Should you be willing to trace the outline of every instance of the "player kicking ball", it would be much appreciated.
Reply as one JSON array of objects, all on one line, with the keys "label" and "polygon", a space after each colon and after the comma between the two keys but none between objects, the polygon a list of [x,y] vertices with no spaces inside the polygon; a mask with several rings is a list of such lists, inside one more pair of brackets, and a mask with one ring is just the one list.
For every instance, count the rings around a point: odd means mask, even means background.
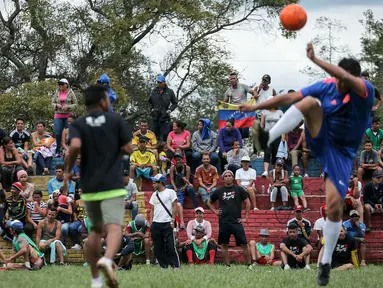
[{"label": "player kicking ball", "polygon": [[371,83],[361,78],[361,66],[356,60],[345,58],[339,62],[338,66],[333,65],[319,59],[315,56],[313,47],[310,42],[307,46],[307,57],[334,78],[327,79],[318,82],[299,91],[279,96],[257,105],[250,105],[246,104],[240,105],[240,109],[245,112],[256,110],[268,109],[294,103],[272,129],[268,132],[261,129],[258,121],[254,122],[252,129],[254,145],[258,151],[263,150],[279,136],[294,129],[304,117],[307,142],[311,151],[320,162],[325,174],[325,181],[327,212],[327,217],[324,229],[324,236],[326,240],[323,257],[319,267],[317,283],[322,286],[326,286],[329,282],[332,254],[338,239],[341,226],[341,218],[343,211],[343,200],[346,194],[348,181],[354,159],[357,153],[369,122],[370,115],[374,100],[374,88]]},{"label": "player kicking ball", "polygon": [[[65,160],[65,170],[64,187],[67,187],[71,174],[72,168],[79,154],[82,156],[81,170],[82,198],[90,222],[91,230],[87,243],[87,258],[90,264],[92,276],[91,288],[103,287],[103,280],[99,273],[99,269],[104,273],[108,287],[117,288],[118,284],[114,269],[115,265],[112,259],[120,248],[122,236],[122,226],[124,222],[124,198],[126,194],[123,183],[123,175],[120,165],[122,151],[128,154],[132,152],[130,132],[120,115],[109,112],[110,104],[107,87],[99,84],[95,84],[87,88],[84,93],[88,115],[76,119],[71,125],[69,132],[69,153]],[[105,254],[101,258],[101,240],[104,230],[107,234],[107,246]]]}]

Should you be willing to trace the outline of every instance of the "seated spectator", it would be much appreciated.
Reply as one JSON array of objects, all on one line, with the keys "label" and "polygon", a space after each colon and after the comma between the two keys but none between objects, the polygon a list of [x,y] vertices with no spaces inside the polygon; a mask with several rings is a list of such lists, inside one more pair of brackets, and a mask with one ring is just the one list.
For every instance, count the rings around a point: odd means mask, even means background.
[{"label": "seated spectator", "polygon": [[195,239],[195,230],[194,230],[197,226],[201,226],[205,229],[205,233],[206,235],[204,236],[206,240],[210,240],[212,236],[212,227],[210,221],[204,219],[205,215],[205,211],[202,207],[198,207],[194,209],[195,215],[195,219],[188,222],[187,228],[186,232],[187,232],[188,239],[192,241]]},{"label": "seated spectator", "polygon": [[[79,199],[75,201],[75,207],[74,212],[72,215],[72,223],[69,224],[69,235],[70,235],[74,245],[74,246],[70,248],[76,250],[81,250],[80,239],[82,228],[81,226],[83,221],[87,216],[87,214],[83,200],[81,198],[82,193],[82,189],[80,188],[78,189],[80,198]],[[59,200],[60,202],[60,197]]]},{"label": "seated spectator", "polygon": [[69,227],[71,219],[71,215],[73,214],[72,202],[72,198],[67,196],[67,191],[63,188],[65,187],[61,187],[59,191],[60,191],[60,194],[58,198],[58,205],[56,208],[58,213],[57,214],[57,220],[60,221],[61,225],[62,239],[66,239],[69,234]]},{"label": "seated spectator", "polygon": [[167,155],[168,148],[165,142],[159,142],[157,146],[157,150],[159,154],[158,160],[159,172],[160,173],[164,175],[165,175],[169,174],[167,172],[168,166],[170,166],[171,159],[168,158]]},{"label": "seated spectator", "polygon": [[9,137],[5,137],[0,148],[0,157],[1,175],[1,179],[2,187],[8,192],[11,187],[11,185],[15,179],[18,171],[24,170],[22,165],[22,161],[17,149],[15,147],[13,140]]},{"label": "seated spectator", "polygon": [[16,120],[16,129],[10,132],[9,137],[11,137],[14,143],[16,148],[18,151],[22,161],[23,165],[24,168],[27,169],[28,173],[31,174],[33,173],[32,165],[33,163],[32,151],[29,150],[29,146],[30,138],[31,134],[26,130],[24,128],[24,121],[21,117]]},{"label": "seated spectator", "polygon": [[28,182],[28,175],[26,171],[25,170],[21,170],[17,172],[17,178],[22,187],[22,191],[20,194],[28,201],[26,202],[31,202],[33,201],[33,197],[34,186],[33,184]]},{"label": "seated spectator", "polygon": [[146,148],[148,142],[148,138],[141,136],[139,140],[138,150],[136,150],[131,154],[130,159],[130,179],[140,178],[141,176],[147,179],[150,179],[151,175],[156,175],[157,172],[155,155],[152,151]]},{"label": "seated spectator", "polygon": [[[270,163],[273,165],[275,165],[277,158],[277,154],[280,142],[283,138],[279,137],[272,142],[264,152],[264,171],[262,175],[263,177],[267,177]],[[279,120],[283,115],[282,111],[274,108],[267,110],[263,110],[261,117],[260,125],[265,131],[269,131]],[[269,96],[268,100],[273,98],[273,96]]]},{"label": "seated spectator", "polygon": [[124,177],[123,181],[124,181],[125,190],[127,191],[127,195],[126,195],[124,200],[125,202],[125,209],[132,210],[132,219],[133,221],[136,217],[138,213],[138,205],[136,201],[136,195],[138,191],[137,186],[134,182],[129,176],[129,171],[125,170],[124,173]]},{"label": "seated spectator", "polygon": [[323,245],[321,245],[321,241],[323,237],[324,228],[327,215],[327,210],[326,205],[323,205],[320,209],[320,213],[322,217],[316,220],[313,229],[317,232],[318,238],[317,245],[319,248]]},{"label": "seated spectator", "polygon": [[215,167],[210,164],[210,155],[208,154],[203,154],[202,158],[202,162],[203,164],[197,168],[195,173],[195,177],[198,181],[198,194],[201,195],[202,200],[205,205],[207,201],[210,197],[210,193],[214,192],[216,188],[219,177],[218,171],[216,167]]},{"label": "seated spectator", "polygon": [[303,206],[299,205],[294,207],[294,211],[295,217],[291,219],[287,222],[287,227],[289,227],[291,223],[297,225],[298,229],[298,237],[305,239],[308,243],[310,243],[311,229],[311,222],[303,217]]},{"label": "seated spectator", "polygon": [[[48,194],[51,195],[52,195],[53,191],[60,190],[61,186],[62,188],[64,184],[64,165],[62,164],[57,164],[55,169],[56,177],[49,180],[48,185]],[[68,193],[72,195],[74,195],[75,191],[75,185],[73,181],[70,181],[68,187]]]},{"label": "seated spectator", "polygon": [[68,127],[63,130],[61,140],[61,147],[63,155],[63,158],[68,155],[68,136],[69,128],[72,123],[75,119],[75,117],[73,114],[69,116],[68,117],[67,119]]},{"label": "seated spectator", "polygon": [[129,237],[134,241],[134,248],[133,253],[130,258],[134,255],[137,256],[145,254],[146,260],[146,265],[150,265],[151,250],[150,235],[150,225],[143,214],[138,214],[135,218],[126,225],[125,235]]},{"label": "seated spectator", "polygon": [[[7,268],[11,269],[15,269],[24,268],[32,270],[40,270],[44,265],[44,253],[41,252],[36,245],[24,232],[24,227],[23,223],[17,220],[8,221],[8,225],[10,229],[12,237],[14,237],[13,242],[13,246],[15,253],[4,261]],[[22,256],[25,264],[10,263]]]},{"label": "seated spectator", "polygon": [[52,162],[53,157],[55,154],[57,145],[55,139],[51,135],[51,134],[45,131],[45,123],[41,121],[36,123],[36,131],[31,134],[32,141],[33,145],[34,156],[34,160],[36,163],[36,167],[40,173],[42,170],[44,175],[50,175],[50,170]]},{"label": "seated spectator", "polygon": [[255,185],[256,177],[256,170],[250,168],[250,157],[248,156],[243,156],[241,159],[241,164],[242,168],[238,169],[235,174],[235,178],[237,185],[242,187],[249,193],[249,197],[251,202],[253,206],[253,210],[259,210],[256,206],[256,199],[255,195],[256,191]]},{"label": "seated spectator", "polygon": [[240,143],[239,144],[241,149],[243,147],[243,143],[242,138],[240,131],[236,128],[234,127],[235,123],[234,119],[232,118],[231,118],[226,121],[226,125],[225,127],[220,129],[218,136],[219,153],[221,160],[221,169],[220,171],[224,170],[223,168],[226,163],[227,165],[227,153],[231,150],[233,145],[233,141],[236,140]]},{"label": "seated spectator", "polygon": [[59,190],[55,190],[52,194],[50,199],[49,199],[47,203],[48,207],[48,210],[52,208],[56,208],[56,210],[59,205],[58,199],[60,195],[60,191]]},{"label": "seated spectator", "polygon": [[191,135],[189,131],[185,130],[186,126],[186,124],[179,120],[177,120],[173,122],[172,127],[172,131],[168,134],[167,139],[167,145],[168,149],[167,154],[169,159],[173,158],[176,151],[175,149],[178,148],[182,149],[186,155],[186,158],[189,160],[191,156],[192,152],[191,147],[192,147],[191,142]]},{"label": "seated spectator", "polygon": [[363,222],[363,216],[364,212],[363,205],[361,201],[361,196],[362,184],[355,175],[352,175],[349,182],[348,186],[348,190],[346,196],[344,200],[344,211],[357,210],[360,216],[360,221]]},{"label": "seated spectator", "polygon": [[253,265],[260,265],[279,266],[283,263],[274,259],[275,255],[275,245],[270,243],[269,242],[269,231],[266,229],[261,229],[260,232],[259,237],[260,241],[256,242],[252,239],[249,243],[251,255],[253,263]]},{"label": "seated spectator", "polygon": [[227,170],[228,170],[232,171],[235,176],[236,171],[241,168],[241,159],[245,156],[249,156],[247,150],[243,148],[242,149],[238,140],[234,140],[232,144],[232,148],[227,154],[227,159],[228,165]]},{"label": "seated spectator", "polygon": [[154,153],[156,160],[158,157],[157,144],[157,140],[156,136],[153,132],[148,129],[148,122],[146,119],[142,119],[139,123],[139,130],[138,130],[133,133],[132,142],[132,147],[138,149],[140,138],[145,137],[149,140],[146,143],[146,148],[150,150]]},{"label": "seated spectator", "polygon": [[8,216],[7,220],[18,220],[24,224],[25,224],[27,207],[27,203],[24,197],[23,198],[20,194],[22,191],[22,187],[20,183],[16,182],[12,184],[11,189],[11,196],[9,196],[6,200],[6,205],[5,210]]},{"label": "seated spectator", "polygon": [[269,210],[274,210],[275,208],[275,203],[279,192],[281,195],[283,206],[287,207],[288,197],[288,188],[287,188],[289,181],[288,174],[287,170],[283,170],[283,166],[284,162],[282,159],[277,159],[276,163],[275,168],[269,172],[269,180],[271,184],[270,189],[269,187],[270,193],[271,209]]},{"label": "seated spectator", "polygon": [[359,181],[362,181],[363,177],[371,178],[373,172],[376,171],[382,172],[383,171],[381,167],[379,167],[380,159],[379,160],[379,155],[377,151],[373,150],[372,142],[370,140],[366,140],[364,146],[365,149],[361,152],[360,157],[360,166],[358,169],[358,177]]},{"label": "seated spectator", "polygon": [[89,218],[85,217],[81,222],[81,236],[83,248],[83,261],[84,259],[83,267],[89,267],[88,259],[87,259],[86,255],[88,255],[88,250],[87,246],[88,236],[89,236],[91,231],[90,229],[90,225]]},{"label": "seated spectator", "polygon": [[75,182],[75,186],[76,190],[78,188],[80,184],[81,172],[81,158],[80,154],[77,158],[72,170],[72,175],[71,180]]},{"label": "seated spectator", "polygon": [[198,225],[193,229],[195,233],[193,240],[190,239],[186,241],[187,246],[184,246],[185,253],[186,253],[189,264],[203,264],[207,263],[213,266],[215,259],[215,255],[217,251],[217,246],[214,241],[210,241],[207,238],[205,229],[202,225]]},{"label": "seated spectator", "polygon": [[218,145],[217,134],[211,130],[210,120],[202,118],[198,122],[198,130],[193,133],[192,138],[192,148],[193,152],[192,157],[192,174],[194,174],[198,166],[201,165],[202,156],[205,154],[209,154],[212,165],[218,168],[219,157],[216,152]]},{"label": "seated spectator", "polygon": [[378,213],[383,213],[383,186],[382,179],[383,175],[381,172],[375,171],[372,175],[372,181],[366,184],[364,187],[363,195],[364,199],[365,216],[366,232],[371,231],[371,214]]},{"label": "seated spectator", "polygon": [[5,235],[4,228],[6,213],[6,207],[7,203],[6,190],[5,192],[0,182],[0,236],[4,236]]},{"label": "seated spectator", "polygon": [[66,254],[66,248],[61,241],[61,223],[56,219],[57,215],[57,211],[55,208],[51,208],[48,212],[47,217],[39,222],[37,231],[36,236],[36,243],[39,249],[43,252],[50,252],[50,263],[52,264],[56,262],[56,253],[59,258],[60,264],[64,266],[64,257]]},{"label": "seated spectator", "polygon": [[299,199],[301,200],[303,205],[305,213],[306,212],[311,210],[307,207],[307,203],[303,189],[303,179],[301,175],[300,174],[300,168],[298,165],[294,165],[293,168],[293,172],[291,176],[290,177],[290,193],[292,198],[294,202],[294,205],[297,206],[299,205]]},{"label": "seated spectator", "polygon": [[[119,269],[126,270],[131,270],[133,261],[132,260],[132,254],[134,250],[134,241],[129,237],[125,235],[122,235],[121,244],[121,245],[113,258],[114,263],[116,264]],[[102,249],[101,254],[105,256],[106,247],[107,245],[106,238],[107,237],[103,238],[101,243]]]},{"label": "seated spectator", "polygon": [[26,222],[24,230],[27,235],[31,238],[32,236],[32,231],[37,230],[39,221],[45,218],[47,214],[47,205],[46,203],[42,201],[42,192],[39,190],[35,190],[33,193],[33,201],[28,203],[27,205]]},{"label": "seated spectator", "polygon": [[190,167],[186,165],[182,164],[182,155],[176,153],[174,156],[178,164],[171,166],[170,171],[170,177],[171,185],[167,185],[166,188],[173,189],[176,191],[178,200],[177,206],[178,214],[180,221],[180,229],[184,229],[185,227],[183,213],[183,209],[185,197],[186,192],[191,198],[195,209],[197,206],[197,202],[195,190],[189,181],[191,173],[190,172]]},{"label": "seated spectator", "polygon": [[365,262],[366,252],[366,243],[365,239],[366,225],[360,221],[360,215],[358,211],[356,210],[351,210],[349,214],[350,218],[349,219],[343,223],[343,225],[346,230],[347,235],[354,238],[355,239],[360,251],[361,261],[361,266],[366,266],[366,260]]},{"label": "seated spectator", "polygon": [[381,150],[383,142],[383,131],[380,127],[380,118],[378,117],[374,117],[372,121],[372,126],[371,128],[367,128],[365,132],[364,140],[370,140],[372,143],[373,149],[378,152]]},{"label": "seated spectator", "polygon": [[[290,157],[291,157],[291,162],[292,166],[298,165],[298,161],[299,157],[301,157],[303,152],[302,149],[302,142],[303,138],[302,135],[303,129],[301,128],[302,124],[301,122],[299,125],[287,134],[287,145]],[[306,167],[305,164],[304,167]]]},{"label": "seated spectator", "polygon": [[175,154],[178,154],[182,156],[182,164],[187,164],[186,156],[183,150],[179,147],[176,147],[178,148],[175,148],[176,153],[172,156],[174,156],[171,160],[171,162],[170,160],[171,165],[176,165],[176,161],[177,163],[176,159]]},{"label": "seated spectator", "polygon": [[280,244],[282,263],[281,267],[285,270],[296,269],[302,269],[304,268],[309,270],[311,269],[309,265],[310,261],[310,254],[312,250],[311,246],[307,241],[300,237],[298,237],[298,226],[293,223],[288,226],[288,237],[284,238]]}]

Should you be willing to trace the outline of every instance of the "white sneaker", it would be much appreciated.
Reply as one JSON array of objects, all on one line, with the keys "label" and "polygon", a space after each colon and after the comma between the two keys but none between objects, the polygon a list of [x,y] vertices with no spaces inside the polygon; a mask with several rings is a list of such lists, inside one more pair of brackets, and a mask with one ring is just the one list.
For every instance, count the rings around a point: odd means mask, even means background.
[{"label": "white sneaker", "polygon": [[268,172],[266,171],[264,171],[262,175],[262,177],[267,177],[268,176]]},{"label": "white sneaker", "polygon": [[102,288],[103,286],[103,281],[101,277],[97,278],[99,279],[92,279],[91,282],[91,288]]},{"label": "white sneaker", "polygon": [[101,257],[97,263],[97,267],[101,270],[104,275],[107,282],[108,287],[113,288],[118,288],[118,283],[117,278],[115,274],[115,272],[113,268],[113,262],[112,260],[105,257]]},{"label": "white sneaker", "polygon": [[256,211],[260,210],[256,207],[252,210]]},{"label": "white sneaker", "polygon": [[303,177],[305,178],[309,178],[309,174],[307,173],[305,173]]},{"label": "white sneaker", "polygon": [[323,171],[320,175],[321,178],[324,178],[324,174]]},{"label": "white sneaker", "polygon": [[306,265],[304,269],[309,270],[311,270],[311,267],[308,265]]},{"label": "white sneaker", "polygon": [[146,260],[146,265],[150,265],[151,263],[149,259]]},{"label": "white sneaker", "polygon": [[287,263],[284,267],[284,270],[290,270],[291,268]]},{"label": "white sneaker", "polygon": [[76,250],[81,250],[82,249],[81,245],[77,244],[76,244],[72,247],[70,248]]},{"label": "white sneaker", "polygon": [[275,210],[275,208],[273,207],[271,207],[270,210],[271,211]]}]

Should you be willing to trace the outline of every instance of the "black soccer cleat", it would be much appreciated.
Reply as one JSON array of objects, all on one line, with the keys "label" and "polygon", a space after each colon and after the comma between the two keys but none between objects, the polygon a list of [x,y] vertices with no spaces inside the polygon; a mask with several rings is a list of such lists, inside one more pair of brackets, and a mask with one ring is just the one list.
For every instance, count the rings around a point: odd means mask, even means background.
[{"label": "black soccer cleat", "polygon": [[331,267],[329,263],[324,264],[320,263],[319,266],[318,270],[317,283],[320,286],[327,286],[329,282],[330,276]]},{"label": "black soccer cleat", "polygon": [[267,147],[269,145],[267,145],[269,138],[269,133],[265,131],[265,130],[261,128],[260,123],[257,119],[253,123],[252,127],[253,147],[254,151],[264,151]]}]

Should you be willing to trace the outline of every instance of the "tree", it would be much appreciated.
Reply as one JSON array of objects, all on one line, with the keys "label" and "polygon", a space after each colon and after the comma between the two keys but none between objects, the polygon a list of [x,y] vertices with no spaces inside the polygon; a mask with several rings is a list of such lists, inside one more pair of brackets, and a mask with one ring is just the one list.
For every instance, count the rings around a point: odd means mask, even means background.
[{"label": "tree", "polygon": [[[345,45],[340,45],[339,42],[340,39],[338,35],[340,33],[347,30],[347,27],[340,21],[336,19],[332,19],[327,17],[321,17],[316,20],[315,29],[319,30],[322,32],[312,39],[312,40],[316,53],[320,58],[328,62],[333,64],[338,62],[346,53],[350,54],[350,49]],[[315,81],[321,79],[329,77],[323,70],[318,68],[314,66],[307,66],[300,72],[309,76],[311,81]]]}]

